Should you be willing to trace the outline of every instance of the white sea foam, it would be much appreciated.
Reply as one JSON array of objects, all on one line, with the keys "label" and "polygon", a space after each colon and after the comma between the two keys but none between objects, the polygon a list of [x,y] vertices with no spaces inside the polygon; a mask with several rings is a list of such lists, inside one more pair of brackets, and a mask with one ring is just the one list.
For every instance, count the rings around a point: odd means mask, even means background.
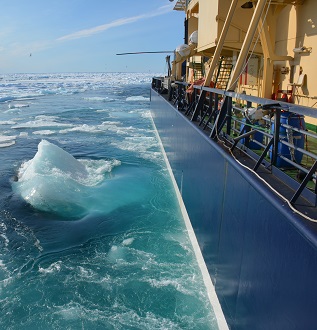
[{"label": "white sea foam", "polygon": [[114,100],[108,97],[86,97],[83,99],[87,101],[98,102],[110,102]]},{"label": "white sea foam", "polygon": [[179,279],[177,280],[171,279],[165,278],[167,279],[149,279],[148,282],[150,285],[156,288],[160,288],[170,286],[174,288],[178,291],[186,295],[191,295],[194,293],[187,289],[185,289],[185,288]]},{"label": "white sea foam", "polygon": [[22,108],[29,107],[29,104],[21,104],[15,103],[17,104],[9,104],[9,109],[13,109]]},{"label": "white sea foam", "polygon": [[50,130],[40,130],[32,132],[32,134],[37,135],[43,135],[47,136],[51,135],[56,134],[56,131]]},{"label": "white sea foam", "polygon": [[62,262],[63,261],[59,261],[52,263],[49,267],[45,268],[39,267],[39,272],[45,274],[50,274],[58,272],[61,270]]},{"label": "white sea foam", "polygon": [[11,120],[7,120],[5,121],[0,121],[0,125],[15,125],[16,123],[16,122]]},{"label": "white sea foam", "polygon": [[119,125],[122,123],[118,121],[103,121],[101,125],[104,126],[106,126],[111,125],[109,126],[115,125]]},{"label": "white sea foam", "polygon": [[59,133],[63,134],[71,132],[76,132],[93,133],[99,133],[104,131],[98,127],[100,126],[98,126],[83,124],[84,125],[74,126],[74,127],[62,130],[59,131]]},{"label": "white sea foam", "polygon": [[62,306],[58,306],[57,309],[58,309],[56,313],[60,314],[64,319],[69,320],[74,320],[79,318],[83,316],[83,313],[81,305],[76,303],[71,302],[67,305]]},{"label": "white sea foam", "polygon": [[[59,133],[64,134],[66,134],[70,132],[78,132],[95,134],[96,133],[103,133],[108,130],[111,131],[116,132],[120,129],[116,126],[121,124],[120,122],[108,121],[104,122],[103,122],[99,125],[89,125],[87,124],[77,125],[70,128],[62,129],[64,130],[59,130]],[[125,128],[122,128],[123,132],[125,132]]]},{"label": "white sea foam", "polygon": [[70,127],[74,126],[72,124],[64,123],[57,122],[55,117],[47,116],[37,116],[34,120],[23,123],[18,124],[11,127],[12,129],[27,128],[49,127],[58,127],[56,128],[63,127]]},{"label": "white sea foam", "polygon": [[147,111],[142,112],[141,115],[142,118],[151,118],[151,112],[147,110]]},{"label": "white sea foam", "polygon": [[5,288],[13,282],[14,278],[10,276],[11,277],[6,278],[2,280],[0,280],[0,294],[2,290],[3,289]]},{"label": "white sea foam", "polygon": [[109,160],[95,160],[79,159],[79,162],[82,163],[87,171],[88,175],[85,179],[83,183],[88,186],[93,186],[97,185],[101,182],[103,181],[105,173],[109,173],[112,172],[113,168],[121,165],[120,161],[115,159]]},{"label": "white sea foam", "polygon": [[[4,234],[0,234],[0,236],[3,240],[5,247],[7,247],[9,243],[9,241],[8,237]],[[0,265],[1,267],[1,262]]]},{"label": "white sea foam", "polygon": [[137,117],[139,116],[139,111],[115,111],[117,110],[109,112],[109,117],[112,118],[117,118],[121,119]]},{"label": "white sea foam", "polygon": [[95,276],[96,275],[95,272],[90,269],[85,268],[81,266],[78,266],[79,274],[81,278],[89,279],[93,279]]},{"label": "white sea foam", "polygon": [[149,98],[142,96],[130,96],[132,97],[128,97],[127,96],[126,101],[139,101],[143,102],[146,101],[146,102],[150,101],[150,98]]},{"label": "white sea foam", "polygon": [[[126,135],[130,135],[129,136],[125,138],[124,143],[116,144],[116,147],[122,150],[127,150],[139,154],[139,156],[145,159],[154,160],[161,160],[162,156],[160,152],[159,151],[155,151],[156,145],[156,141],[155,137],[147,136],[141,135],[143,134],[137,134],[135,131],[135,134],[131,136],[131,131],[130,134],[126,134]],[[121,134],[125,134],[126,131],[122,130]]]}]

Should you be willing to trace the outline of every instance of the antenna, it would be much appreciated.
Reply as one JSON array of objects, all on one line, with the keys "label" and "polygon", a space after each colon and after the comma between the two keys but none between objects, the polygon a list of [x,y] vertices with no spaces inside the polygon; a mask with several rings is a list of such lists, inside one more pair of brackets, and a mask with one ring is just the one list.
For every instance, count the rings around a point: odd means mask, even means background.
[{"label": "antenna", "polygon": [[143,51],[139,52],[132,52],[120,53],[115,54],[117,55],[131,55],[146,54],[162,53],[174,53],[174,51]]}]

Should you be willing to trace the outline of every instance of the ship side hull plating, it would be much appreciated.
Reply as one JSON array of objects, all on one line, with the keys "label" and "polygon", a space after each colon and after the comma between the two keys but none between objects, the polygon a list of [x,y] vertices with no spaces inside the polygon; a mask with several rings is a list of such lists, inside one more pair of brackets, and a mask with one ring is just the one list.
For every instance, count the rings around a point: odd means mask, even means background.
[{"label": "ship side hull plating", "polygon": [[234,329],[316,329],[315,307],[317,302],[317,247],[315,227],[302,219],[289,210],[288,206],[283,204],[274,193],[253,174],[234,161],[221,147],[212,141],[193,124],[189,121],[159,94],[151,89],[151,113],[182,196],[210,275],[229,326]]}]

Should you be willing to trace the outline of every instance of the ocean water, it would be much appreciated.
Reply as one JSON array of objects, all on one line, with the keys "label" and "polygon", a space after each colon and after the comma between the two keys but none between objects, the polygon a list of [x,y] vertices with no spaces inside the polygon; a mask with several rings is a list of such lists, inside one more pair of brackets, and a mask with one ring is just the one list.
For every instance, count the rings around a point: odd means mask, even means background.
[{"label": "ocean water", "polygon": [[[184,222],[172,183],[151,120],[149,108],[149,88],[152,74],[81,73],[77,74],[22,74],[0,75],[0,186],[0,329],[217,329],[217,324]],[[58,149],[74,157],[74,163],[66,162],[66,170],[59,165],[62,157]],[[86,173],[84,179],[79,176],[72,177],[73,167],[77,166]],[[49,146],[43,151],[39,146]]]}]

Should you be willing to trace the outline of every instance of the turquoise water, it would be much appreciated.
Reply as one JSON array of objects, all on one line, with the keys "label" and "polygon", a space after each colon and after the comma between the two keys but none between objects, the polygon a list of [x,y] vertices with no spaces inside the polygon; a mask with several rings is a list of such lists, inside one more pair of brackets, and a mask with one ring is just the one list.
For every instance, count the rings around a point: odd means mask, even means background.
[{"label": "turquoise water", "polygon": [[[0,329],[217,329],[216,322],[170,178],[152,124],[149,111],[149,97],[150,75],[91,74],[7,75],[0,80],[0,169],[1,173],[0,222]],[[26,187],[21,185],[23,172],[35,155],[42,139],[74,156],[87,173],[85,180],[70,178],[71,174],[61,170],[51,163],[42,155],[39,173],[31,168],[27,187],[37,193],[33,200],[25,198]],[[49,158],[52,150],[46,151]]]}]

